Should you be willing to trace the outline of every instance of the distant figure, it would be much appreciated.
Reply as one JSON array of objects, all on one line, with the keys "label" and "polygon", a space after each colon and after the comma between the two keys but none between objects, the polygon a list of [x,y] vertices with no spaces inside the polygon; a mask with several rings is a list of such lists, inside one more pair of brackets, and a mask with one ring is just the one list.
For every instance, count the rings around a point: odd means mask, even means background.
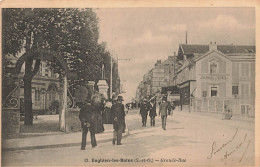
[{"label": "distant figure", "polygon": [[157,116],[156,109],[156,100],[155,99],[151,101],[149,105],[149,110],[150,122],[151,126],[155,126],[155,117]]},{"label": "distant figure", "polygon": [[171,112],[171,117],[173,114],[174,109],[175,111],[175,104],[173,100],[171,103],[171,107],[172,111]]},{"label": "distant figure", "polygon": [[166,102],[168,103],[168,115],[171,115],[172,108],[171,107],[171,103],[170,102]]},{"label": "distant figure", "polygon": [[129,104],[128,102],[125,106],[126,110],[126,114],[128,114],[129,108]]},{"label": "distant figure", "polygon": [[159,115],[161,115],[162,123],[162,127],[165,131],[166,129],[166,123],[167,117],[167,113],[169,106],[170,105],[166,102],[166,98],[163,98],[159,108]]},{"label": "distant figure", "polygon": [[147,117],[149,109],[148,104],[148,102],[145,98],[141,104],[140,110],[140,114],[142,118],[142,127],[146,127]]},{"label": "distant figure", "polygon": [[231,119],[232,115],[232,110],[227,106],[229,105],[225,105],[224,108],[223,118],[221,119]]},{"label": "distant figure", "polygon": [[124,104],[123,106],[122,101],[124,101],[122,96],[118,96],[117,101],[117,103],[112,105],[111,111],[112,109],[113,126],[114,130],[112,144],[113,142],[113,146],[117,140],[117,145],[121,145],[122,134],[124,130],[125,126],[125,117]]}]

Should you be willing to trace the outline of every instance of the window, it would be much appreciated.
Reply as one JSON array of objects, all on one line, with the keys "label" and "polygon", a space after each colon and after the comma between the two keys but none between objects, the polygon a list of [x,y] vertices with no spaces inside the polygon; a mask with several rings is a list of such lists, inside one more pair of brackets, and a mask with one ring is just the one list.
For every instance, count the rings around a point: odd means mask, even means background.
[{"label": "window", "polygon": [[52,97],[50,93],[49,94],[49,102],[52,102]]},{"label": "window", "polygon": [[238,93],[238,86],[232,86],[232,95],[237,95]]},{"label": "window", "polygon": [[35,101],[39,101],[37,100],[38,98],[38,90],[35,90]]},{"label": "window", "polygon": [[241,89],[240,96],[240,97],[244,98],[248,98],[249,96],[249,83],[241,83],[240,86],[240,91]]},{"label": "window", "polygon": [[202,91],[202,97],[207,97],[207,91]]},{"label": "window", "polygon": [[241,114],[244,115],[248,115],[249,107],[249,105],[241,105]]},{"label": "window", "polygon": [[38,70],[37,75],[40,75],[41,77],[42,73],[42,64],[40,64],[40,66]]},{"label": "window", "polygon": [[40,101],[41,95],[40,94],[40,90],[35,90],[35,101]]},{"label": "window", "polygon": [[216,97],[217,95],[217,91],[218,93],[217,87],[211,87],[211,97]]},{"label": "window", "polygon": [[241,72],[241,76],[244,77],[249,77],[250,75],[249,63],[241,63],[241,69],[240,67],[241,71],[239,72]]},{"label": "window", "polygon": [[216,74],[217,72],[217,63],[216,62],[212,62],[210,65],[210,74]]},{"label": "window", "polygon": [[49,75],[49,71],[47,67],[45,67],[45,76],[48,77]]}]

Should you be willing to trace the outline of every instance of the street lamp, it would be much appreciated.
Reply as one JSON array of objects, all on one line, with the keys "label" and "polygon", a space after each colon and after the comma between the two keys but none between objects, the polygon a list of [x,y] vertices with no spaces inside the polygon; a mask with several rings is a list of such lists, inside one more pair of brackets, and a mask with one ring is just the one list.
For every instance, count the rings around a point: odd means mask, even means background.
[{"label": "street lamp", "polygon": [[110,99],[112,99],[112,65],[113,67],[112,60],[112,55],[110,61],[111,59],[110,64],[111,69],[109,70],[111,70],[110,73]]}]

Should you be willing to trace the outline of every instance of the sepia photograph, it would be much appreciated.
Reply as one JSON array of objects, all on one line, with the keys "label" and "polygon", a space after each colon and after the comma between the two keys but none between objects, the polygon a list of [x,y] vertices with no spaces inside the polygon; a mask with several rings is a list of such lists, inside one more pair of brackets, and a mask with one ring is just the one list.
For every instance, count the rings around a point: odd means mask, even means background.
[{"label": "sepia photograph", "polygon": [[64,1],[55,1],[55,6],[12,6],[5,5],[1,6],[1,135],[1,166],[255,166],[259,165],[259,148],[256,130],[259,126],[257,121],[256,100],[256,9],[255,5],[235,6],[182,6],[140,6],[136,5],[122,6],[83,6],[56,6]]}]

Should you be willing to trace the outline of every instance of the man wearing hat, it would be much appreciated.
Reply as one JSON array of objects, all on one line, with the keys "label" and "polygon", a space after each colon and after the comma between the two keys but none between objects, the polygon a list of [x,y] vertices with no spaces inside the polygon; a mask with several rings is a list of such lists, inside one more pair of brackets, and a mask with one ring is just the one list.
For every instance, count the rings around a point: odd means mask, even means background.
[{"label": "man wearing hat", "polygon": [[112,113],[113,126],[114,130],[113,137],[113,143],[114,145],[117,140],[117,145],[121,145],[122,133],[124,129],[125,121],[125,117],[124,104],[123,106],[122,101],[124,101],[122,96],[118,96],[117,101],[115,104],[114,103],[111,109]]},{"label": "man wearing hat", "polygon": [[159,107],[159,115],[161,115],[162,123],[162,127],[165,131],[166,129],[166,123],[167,117],[167,113],[169,106],[169,104],[167,102],[167,98],[165,97],[163,97],[162,102]]},{"label": "man wearing hat", "polygon": [[81,150],[85,150],[86,144],[87,135],[88,131],[90,132],[91,142],[92,147],[98,146],[97,145],[95,136],[96,132],[96,127],[97,125],[96,116],[95,116],[97,111],[93,105],[88,102],[90,101],[85,101],[81,107],[79,115],[79,118],[81,122],[82,131],[82,135]]},{"label": "man wearing hat", "polygon": [[138,115],[141,115],[142,119],[142,127],[146,127],[147,118],[149,107],[148,106],[148,102],[145,98],[141,104],[140,110],[140,114]]}]

